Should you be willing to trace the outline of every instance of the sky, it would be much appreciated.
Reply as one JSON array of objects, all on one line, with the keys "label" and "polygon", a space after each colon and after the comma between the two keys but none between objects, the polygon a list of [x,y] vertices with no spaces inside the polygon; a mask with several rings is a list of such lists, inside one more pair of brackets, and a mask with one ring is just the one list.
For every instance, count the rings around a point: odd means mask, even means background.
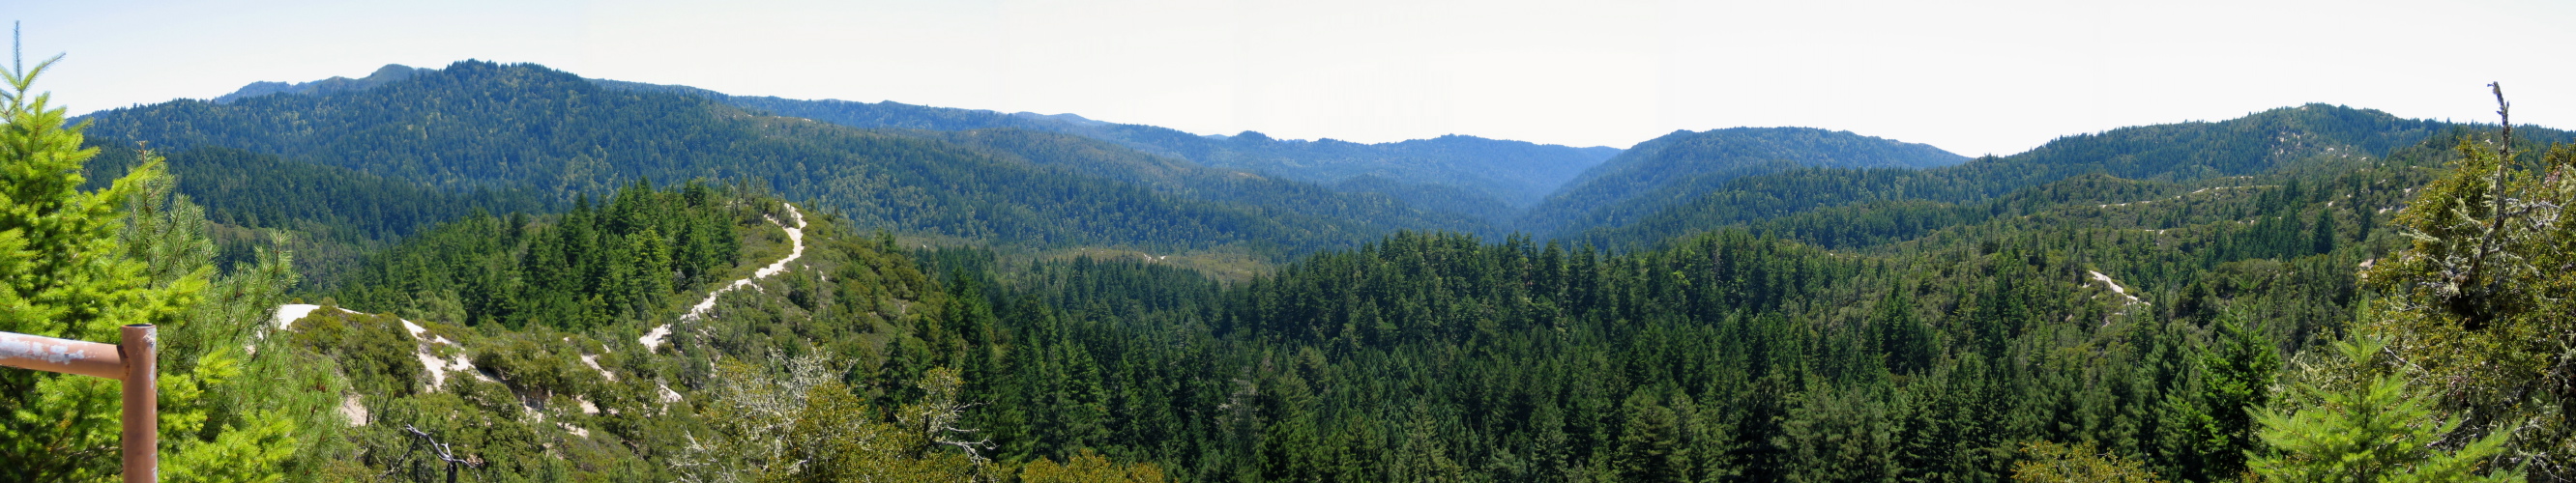
[{"label": "sky", "polygon": [[1277,138],[1387,142],[1455,134],[1579,146],[1624,147],[1674,131],[1750,126],[1819,127],[1932,145],[1964,155],[2012,155],[2059,137],[2134,125],[2224,120],[2272,108],[2321,103],[2378,109],[2403,117],[2493,122],[2495,105],[2485,83],[2503,82],[2519,123],[2576,129],[2576,2],[2564,1],[1878,1],[1161,1],[920,0],[777,2],[745,1],[51,1],[7,0],[0,19],[20,21],[27,62],[66,54],[38,84],[75,113],[228,93],[248,83],[362,76],[387,63],[436,68],[464,59],[536,63],[588,77],[701,87],[729,93],[1077,115],[1216,135],[1256,130]]}]

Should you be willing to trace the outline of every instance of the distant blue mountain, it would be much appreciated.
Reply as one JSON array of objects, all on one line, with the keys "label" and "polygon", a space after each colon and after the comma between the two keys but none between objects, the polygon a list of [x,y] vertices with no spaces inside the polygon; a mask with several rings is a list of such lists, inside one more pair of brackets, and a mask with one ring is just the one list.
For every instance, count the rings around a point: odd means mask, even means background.
[{"label": "distant blue mountain", "polygon": [[1544,233],[1598,226],[1615,226],[1717,189],[1731,179],[1801,167],[1856,168],[1929,168],[1963,164],[1968,158],[1930,146],[1823,129],[1780,127],[1720,129],[1700,132],[1679,131],[1637,145],[1578,176],[1525,215],[1520,228]]},{"label": "distant blue mountain", "polygon": [[952,131],[1006,127],[1071,134],[1116,143],[1139,151],[1182,158],[1212,167],[1253,171],[1285,178],[1331,184],[1367,177],[1378,178],[1344,186],[1388,190],[1383,193],[1401,198],[1421,192],[1406,186],[1433,185],[1457,188],[1437,191],[1447,196],[1482,195],[1493,199],[1470,203],[1496,203],[1518,208],[1532,205],[1578,174],[1621,152],[1609,147],[1581,148],[1454,135],[1392,143],[1364,144],[1333,140],[1280,140],[1252,131],[1230,136],[1204,136],[1156,126],[1103,122],[1071,114],[1002,113],[996,111],[919,106],[889,101],[872,103],[831,100],[802,100],[760,96],[734,96],[699,88],[603,80],[592,81],[616,89],[682,93],[706,97],[736,106],[854,127]]},{"label": "distant blue mountain", "polygon": [[219,104],[229,104],[240,99],[273,94],[323,94],[368,89],[388,83],[410,78],[425,70],[396,64],[387,64],[368,76],[357,79],[335,76],[327,79],[292,84],[271,81],[255,82],[232,93],[214,98],[211,102]]},{"label": "distant blue mountain", "polygon": [[1425,210],[1392,196],[1339,190],[1331,185],[1206,166],[1079,135],[1011,127],[959,130],[861,128],[761,112],[681,89],[616,89],[576,75],[535,65],[464,61],[437,70],[390,67],[364,79],[257,85],[217,102],[185,99],[95,112],[81,118],[95,138],[139,142],[174,152],[221,147],[411,183],[446,192],[513,191],[561,202],[606,193],[644,178],[666,184],[702,179],[756,186],[865,227],[1030,247],[1106,246],[1158,251],[1219,249],[1282,257],[1323,249],[1354,246],[1401,229],[1498,234],[1492,223],[1468,214]]}]

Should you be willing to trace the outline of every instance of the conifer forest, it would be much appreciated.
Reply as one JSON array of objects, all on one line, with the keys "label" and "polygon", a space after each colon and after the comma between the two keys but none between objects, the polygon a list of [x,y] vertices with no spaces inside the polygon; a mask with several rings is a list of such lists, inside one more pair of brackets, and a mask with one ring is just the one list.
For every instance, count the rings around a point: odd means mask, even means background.
[{"label": "conifer forest", "polygon": [[[472,60],[298,84],[258,83],[215,99],[181,99],[75,114],[47,90],[57,62],[25,60],[0,73],[0,332],[114,343],[123,324],[157,325],[160,476],[164,481],[1001,482],[2129,482],[2576,481],[2576,168],[2576,133],[2516,122],[2512,95],[2565,85],[2495,84],[2457,90],[2494,117],[2435,121],[2328,103],[2279,107],[2221,120],[2142,125],[2065,135],[2020,153],[1976,156],[1846,131],[1796,127],[1681,130],[1623,147],[1582,148],[1465,136],[1387,143],[1202,135],[1148,125],[894,103],[802,100],[586,77],[542,65]],[[0,368],[0,481],[106,481],[119,477],[119,386],[108,379]]]}]

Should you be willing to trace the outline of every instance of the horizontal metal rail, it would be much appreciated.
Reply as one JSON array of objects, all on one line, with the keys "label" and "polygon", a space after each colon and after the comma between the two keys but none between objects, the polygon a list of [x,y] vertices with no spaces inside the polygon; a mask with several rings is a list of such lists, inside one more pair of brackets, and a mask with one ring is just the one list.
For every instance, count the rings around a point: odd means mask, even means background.
[{"label": "horizontal metal rail", "polygon": [[126,374],[119,345],[0,332],[0,366],[5,366],[122,380]]},{"label": "horizontal metal rail", "polygon": [[13,367],[104,378],[122,381],[122,443],[124,481],[130,483],[157,482],[157,421],[156,362],[157,343],[155,326],[148,324],[121,326],[119,345],[0,332],[0,366]]}]

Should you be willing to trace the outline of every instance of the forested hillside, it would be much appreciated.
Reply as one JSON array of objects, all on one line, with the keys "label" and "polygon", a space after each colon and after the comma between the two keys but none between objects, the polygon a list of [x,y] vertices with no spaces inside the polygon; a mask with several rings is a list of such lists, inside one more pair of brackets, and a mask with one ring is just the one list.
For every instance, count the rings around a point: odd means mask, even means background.
[{"label": "forested hillside", "polygon": [[[844,219],[825,213],[805,214],[772,198],[700,184],[661,189],[634,184],[603,200],[578,200],[570,212],[540,216],[476,216],[444,224],[377,255],[320,305],[290,305],[279,314],[279,341],[264,348],[338,360],[350,387],[333,422],[350,424],[346,444],[356,451],[301,468],[305,480],[384,475],[404,480],[435,480],[452,471],[483,481],[763,481],[1165,481],[1160,468],[1073,451],[1051,460],[993,459],[994,439],[960,420],[988,405],[961,392],[993,375],[956,369],[974,351],[1020,350],[993,338],[1001,332],[973,284],[941,283],[883,234],[855,233]],[[445,444],[466,463],[449,464],[423,453],[430,443]],[[694,305],[699,295],[738,283],[743,287]]]},{"label": "forested hillside", "polygon": [[[2294,395],[2268,389],[2289,365],[2348,338],[2374,298],[2355,270],[2409,248],[2395,213],[2455,163],[2484,136],[2467,130],[2372,157],[2308,158],[2244,176],[2175,181],[2088,174],[2008,192],[1970,205],[1904,200],[1804,211],[1619,253],[1513,238],[1408,233],[1304,258],[1268,275],[1233,284],[1157,262],[1082,258],[1018,262],[982,249],[905,250],[825,215],[806,237],[815,258],[725,297],[703,318],[682,317],[679,300],[627,316],[510,321],[453,301],[513,275],[433,276],[449,289],[384,278],[351,288],[350,307],[470,325],[468,360],[517,394],[591,402],[600,416],[554,408],[525,434],[479,440],[488,449],[624,441],[610,447],[651,448],[673,431],[737,438],[812,422],[827,390],[768,414],[738,407],[739,379],[806,389],[836,378],[851,387],[849,407],[968,402],[951,427],[975,431],[953,442],[988,460],[933,464],[1008,480],[1073,459],[1190,481],[1386,481],[1995,480],[2036,477],[2062,464],[2100,464],[2170,481],[2221,481],[2282,461],[2262,435],[2294,429],[2257,417]],[[734,471],[777,471],[755,455],[799,451],[790,437],[784,448],[580,453],[572,462],[485,469],[485,474],[591,473],[666,465],[685,475],[700,461],[739,461]],[[388,269],[387,274],[526,270],[533,254],[491,259],[470,240],[500,239],[521,222],[476,218],[384,260],[460,261],[467,269]],[[730,217],[745,241],[733,273],[778,256],[779,209],[751,200]],[[696,407],[696,418],[625,424],[605,410],[633,399]],[[667,197],[634,187],[604,206]],[[578,300],[615,300],[601,288],[564,287]],[[612,219],[579,209],[550,223]],[[601,355],[601,371],[573,365],[580,355]],[[927,455],[968,455],[955,445]],[[708,361],[748,356],[744,366]]]},{"label": "forested hillside", "polygon": [[[1299,261],[1271,276],[1229,286],[1147,262],[1076,260],[998,273],[985,255],[936,253],[934,268],[995,275],[985,298],[1005,301],[994,321],[1010,329],[989,345],[1058,344],[1062,349],[970,351],[965,373],[993,408],[979,419],[1001,442],[1002,458],[1052,456],[1077,448],[1158,462],[1178,476],[1231,481],[1574,481],[2063,480],[2070,468],[2173,481],[2235,480],[2246,474],[2495,474],[2525,463],[2462,463],[2498,450],[2505,436],[2391,452],[2375,463],[2341,465],[2340,435],[2428,438],[2437,428],[2389,429],[2317,414],[2292,422],[2295,409],[2336,410],[2352,397],[2281,389],[2292,380],[2337,391],[2333,345],[2378,322],[2370,301],[2412,296],[2369,288],[2356,268],[2417,255],[2435,238],[2473,244],[2456,225],[2427,224],[2426,186],[2463,186],[2447,196],[2478,196],[2490,134],[2462,131],[2409,146],[2383,146],[2394,157],[2334,156],[2230,168],[2252,177],[2138,180],[2097,173],[2015,190],[1970,207],[1866,205],[1763,220],[1765,233],[1728,228],[1618,254],[1534,242],[1412,233]],[[2554,429],[2510,430],[2529,452],[2562,441]],[[2528,136],[2521,165],[2566,170],[2576,149],[2544,162]],[[2538,196],[2566,196],[2569,185],[2514,170]],[[2524,453],[2532,472],[2565,464],[2545,454]],[[1929,215],[1931,228],[1868,228],[1913,222],[1912,212]]]},{"label": "forested hillside", "polygon": [[[2232,388],[2269,377],[2265,361],[2329,340],[2357,303],[2350,267],[2387,246],[2390,235],[2340,229],[2326,194],[2274,192],[2235,206],[2296,206],[2271,218],[2289,230],[2236,230],[2232,218],[2161,232],[2129,223],[1998,230],[1968,242],[1875,255],[1837,253],[1735,230],[1700,236],[1654,251],[1608,255],[1516,240],[1495,243],[1454,236],[1406,235],[1361,250],[1316,256],[1251,284],[1217,288],[1191,275],[1132,263],[1077,262],[1029,274],[1001,296],[1027,300],[998,320],[1025,326],[1018,340],[1065,338],[1077,351],[986,363],[1024,373],[1020,387],[992,387],[996,435],[1026,431],[1032,456],[1084,445],[1155,458],[1213,480],[1417,481],[1427,479],[1682,481],[1721,476],[1758,480],[2002,479],[2011,475],[2024,441],[2087,442],[2176,479],[2207,480],[2239,474],[2253,435],[2243,411],[2263,405]],[[1080,418],[1085,404],[1112,408],[1098,422]],[[1086,397],[1092,384],[1126,391]],[[2222,242],[2246,245],[2243,250],[2209,251]]]},{"label": "forested hillside", "polygon": [[369,89],[387,83],[408,78],[424,70],[397,64],[388,64],[364,77],[354,79],[336,76],[328,79],[290,84],[282,82],[255,82],[229,94],[209,99],[213,103],[224,104],[245,98],[284,93],[309,95]]},{"label": "forested hillside", "polygon": [[[215,263],[223,268],[254,261],[256,248],[268,245],[281,235],[295,256],[293,261],[305,284],[321,287],[336,286],[342,273],[357,266],[366,254],[383,248],[432,225],[478,212],[499,214],[553,212],[562,204],[553,196],[522,188],[480,188],[459,192],[431,188],[399,179],[224,147],[203,147],[163,153],[170,173],[186,182],[175,185],[175,192],[206,208],[216,250]],[[87,189],[99,189],[126,173],[143,152],[136,144],[93,138],[87,144],[100,150],[86,167]]]},{"label": "forested hillside", "polygon": [[[2576,478],[2571,299],[2576,277],[2576,134],[2542,128],[2443,124],[2317,104],[2222,121],[2135,127],[2063,138],[2025,154],[1964,160],[1937,149],[1842,132],[1785,128],[1673,133],[1604,162],[1521,219],[1559,232],[1543,239],[1494,224],[1512,205],[1412,180],[1457,166],[1425,161],[1418,172],[1275,175],[1234,169],[1204,156],[1392,152],[1388,145],[1188,137],[1209,153],[1163,153],[1098,132],[1001,124],[1034,118],[888,104],[783,104],[878,120],[873,129],[768,114],[717,94],[593,81],[535,66],[468,62],[197,100],[97,112],[82,127],[26,91],[33,73],[10,71],[0,188],[0,330],[95,341],[126,322],[163,326],[166,474],[178,481],[2230,481],[2567,481]],[[31,482],[111,477],[114,392],[104,380],[9,370],[0,376],[0,474]],[[1236,249],[1278,263],[1221,277],[1146,251]],[[1400,149],[1482,151],[1481,140],[1444,139]],[[1150,128],[1043,118],[1103,130]]]},{"label": "forested hillside", "polygon": [[[1581,172],[1620,152],[1604,147],[1577,148],[1455,135],[1390,143],[1362,144],[1326,139],[1310,141],[1274,139],[1253,131],[1230,136],[1201,136],[1162,127],[1096,121],[1069,114],[1045,115],[920,106],[891,102],[868,103],[832,100],[800,100],[761,96],[732,96],[702,89],[601,80],[600,84],[622,89],[688,93],[763,112],[857,127],[956,131],[1005,127],[1064,133],[1112,142],[1148,153],[1182,158],[1209,166],[1242,170],[1328,185],[1363,176],[1381,178],[1399,185],[1425,186],[1465,191],[1454,195],[1486,198],[1515,207],[1528,207]],[[1410,188],[1382,189],[1367,183],[1349,189],[1401,196]]]},{"label": "forested hillside", "polygon": [[[1260,216],[1284,219],[1311,217],[1311,224],[1349,224],[1354,232],[1377,228],[1445,229],[1499,236],[1507,219],[1501,206],[1466,204],[1484,199],[1467,195],[1459,190],[1430,187],[1387,187],[1383,189],[1349,189],[1353,181],[1332,187],[1238,171],[1211,168],[1179,159],[1152,155],[1073,135],[1008,128],[947,132],[914,132],[910,134],[968,147],[995,157],[1131,184],[1160,194],[1233,205]],[[1439,195],[1462,195],[1457,199],[1445,199]],[[1388,195],[1380,192],[1404,193],[1416,196]]]},{"label": "forested hillside", "polygon": [[1571,232],[1593,227],[1624,225],[1648,213],[1714,190],[1733,179],[1801,167],[1860,168],[1930,168],[1957,164],[1967,159],[1928,145],[1905,143],[1839,131],[1805,128],[1734,128],[1699,132],[1679,131],[1640,144],[1568,181],[1523,217],[1520,228],[1539,233]]},{"label": "forested hillside", "polygon": [[[2378,111],[2319,105],[2270,110],[2234,120],[2133,127],[2063,138],[2026,153],[1925,170],[1808,168],[1741,177],[1625,224],[1590,227],[1588,232],[1566,232],[1559,236],[1607,246],[1640,246],[1695,232],[1791,216],[1813,210],[1836,209],[1848,214],[1864,211],[1919,210],[1939,206],[1977,212],[1976,204],[2011,203],[1996,198],[2089,173],[2195,189],[2281,183],[2290,178],[2325,178],[2383,163],[2392,152],[2409,147],[2432,153],[2447,151],[2458,137],[2468,135],[2474,126],[2398,118]],[[1953,223],[1939,214],[1889,212],[1874,217],[1903,218],[1916,225]],[[2523,129],[2524,136],[2543,141],[2576,140],[2561,130]]]},{"label": "forested hillside", "polygon": [[[1076,137],[997,134],[960,138],[937,132],[861,130],[793,118],[771,117],[682,94],[607,89],[573,75],[530,65],[504,65],[468,61],[363,88],[314,90],[310,95],[252,95],[221,104],[189,100],[97,112],[85,118],[96,136],[147,142],[163,150],[227,147],[420,183],[449,192],[475,189],[530,190],[564,202],[578,194],[600,195],[638,178],[670,184],[699,178],[764,186],[789,199],[811,199],[870,224],[904,232],[1035,247],[1106,245],[1163,251],[1229,248],[1276,257],[1353,244],[1400,228],[1489,232],[1485,221],[1470,216],[1426,211],[1381,195],[1341,193],[1303,182],[1248,179],[1220,187],[1213,179],[1227,176],[1211,168],[1173,165],[1120,147]],[[1125,182],[1175,169],[1189,172],[1190,184]],[[1088,165],[1103,160],[1134,160],[1138,164]]]}]

